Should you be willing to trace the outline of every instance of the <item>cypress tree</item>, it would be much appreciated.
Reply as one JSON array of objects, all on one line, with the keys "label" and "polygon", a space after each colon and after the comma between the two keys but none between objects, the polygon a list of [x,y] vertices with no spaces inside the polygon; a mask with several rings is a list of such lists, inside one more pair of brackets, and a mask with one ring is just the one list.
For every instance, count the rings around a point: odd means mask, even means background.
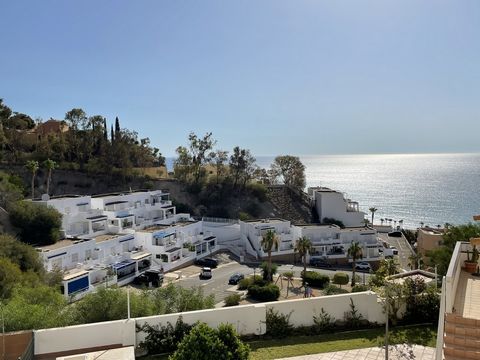
[{"label": "cypress tree", "polygon": [[119,137],[120,131],[120,126],[118,117],[116,117],[115,120],[115,136],[118,140]]},{"label": "cypress tree", "polygon": [[103,131],[104,129],[103,133],[105,134],[103,134],[105,142],[106,141],[108,141],[108,136],[107,127],[106,118],[104,118],[103,129],[104,127]]},{"label": "cypress tree", "polygon": [[113,127],[113,125],[111,125],[111,143],[113,144],[115,140],[114,132]]}]

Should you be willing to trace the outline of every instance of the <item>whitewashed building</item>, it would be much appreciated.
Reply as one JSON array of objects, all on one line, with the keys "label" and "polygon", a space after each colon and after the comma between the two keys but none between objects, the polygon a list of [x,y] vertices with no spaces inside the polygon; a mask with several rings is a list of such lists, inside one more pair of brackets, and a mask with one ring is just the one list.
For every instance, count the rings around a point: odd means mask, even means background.
[{"label": "whitewashed building", "polygon": [[216,237],[212,234],[203,231],[203,222],[192,219],[189,214],[177,214],[167,192],[156,190],[94,196],[68,196],[50,199],[46,197],[36,203],[54,207],[62,214],[62,231],[65,239],[53,244],[36,248],[43,258],[45,267],[49,272],[57,269],[64,272],[63,283],[63,292],[67,296],[75,299],[98,286],[109,284],[125,285],[149,269],[156,269],[167,271],[174,269],[216,250]]},{"label": "whitewashed building", "polygon": [[342,193],[325,187],[312,187],[308,189],[308,193],[317,211],[319,219],[322,223],[325,218],[328,218],[338,220],[342,222],[347,227],[358,227],[364,225],[365,213],[359,210],[359,203],[346,198]]},{"label": "whitewashed building", "polygon": [[281,219],[262,219],[264,220],[240,221],[240,226],[241,238],[245,243],[245,247],[248,253],[257,258],[264,258],[268,255],[261,246],[262,239],[267,231],[272,230],[279,239],[279,244],[278,249],[273,249],[272,255],[275,259],[290,261],[294,259],[294,249],[296,241],[300,238],[304,236],[311,240],[313,247],[313,252],[307,257],[312,258],[321,258],[328,262],[341,264],[351,262],[347,255],[347,251],[352,242],[358,242],[362,249],[363,257],[362,261],[376,262],[381,260],[382,256],[379,252],[380,245],[377,239],[377,234],[376,230],[366,227],[359,227],[342,229],[335,225],[318,225],[314,224],[298,225],[292,225],[289,221]]}]

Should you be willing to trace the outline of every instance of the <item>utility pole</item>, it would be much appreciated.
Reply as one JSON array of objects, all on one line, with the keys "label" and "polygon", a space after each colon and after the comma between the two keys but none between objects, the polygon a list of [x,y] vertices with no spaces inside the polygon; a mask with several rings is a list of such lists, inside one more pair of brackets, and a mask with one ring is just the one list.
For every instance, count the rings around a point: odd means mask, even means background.
[{"label": "utility pole", "polygon": [[386,311],[386,315],[385,334],[385,360],[388,360],[389,358],[389,350],[388,352],[389,346],[388,336],[389,328],[389,307],[388,296],[389,298],[388,289],[388,284],[385,284],[386,296],[385,294]]}]

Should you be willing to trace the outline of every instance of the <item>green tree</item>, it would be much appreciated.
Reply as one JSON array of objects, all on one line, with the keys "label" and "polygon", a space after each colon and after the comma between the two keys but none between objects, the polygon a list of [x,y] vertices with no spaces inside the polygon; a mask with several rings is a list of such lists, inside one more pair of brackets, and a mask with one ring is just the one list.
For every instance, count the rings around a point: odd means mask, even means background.
[{"label": "green tree", "polygon": [[32,200],[34,199],[35,179],[37,172],[39,168],[39,164],[37,161],[31,160],[27,162],[25,166],[31,173],[31,194]]},{"label": "green tree", "polygon": [[228,152],[226,151],[221,150],[217,150],[212,157],[213,164],[215,165],[216,173],[216,183],[218,184],[221,178],[225,176],[226,172],[226,165],[225,165],[228,160]]},{"label": "green tree", "polygon": [[445,275],[454,249],[457,241],[468,242],[471,238],[480,237],[480,225],[470,223],[456,226],[450,226],[445,229],[443,236],[443,245],[436,249],[428,251],[426,255],[429,259],[431,263],[437,265],[437,270],[439,275]]},{"label": "green tree", "polygon": [[355,286],[355,279],[356,265],[356,261],[362,258],[363,258],[363,252],[358,242],[354,242],[352,241],[350,246],[347,251],[348,258],[352,258],[352,272],[351,287]]},{"label": "green tree", "polygon": [[271,257],[272,251],[274,248],[276,252],[277,251],[279,246],[280,241],[278,236],[277,236],[273,230],[270,229],[266,231],[266,232],[263,236],[261,241],[260,244],[262,247],[264,252],[267,252],[268,260],[267,259],[268,269],[267,280],[271,281],[273,280],[272,269],[272,261]]},{"label": "green tree", "polygon": [[9,215],[12,225],[20,230],[20,239],[27,243],[38,245],[45,245],[57,242],[60,238],[60,229],[62,225],[62,215],[54,208],[31,202],[22,201],[13,205]]},{"label": "green tree", "polygon": [[378,209],[374,207],[370,207],[369,210],[371,213],[372,222],[372,226],[373,226],[374,220],[374,216]]},{"label": "green tree", "polygon": [[248,149],[242,149],[237,146],[234,149],[229,161],[230,172],[233,178],[233,186],[236,187],[241,183],[244,187],[248,181],[252,178],[255,172],[256,168],[255,164],[256,160]]},{"label": "green tree", "polygon": [[27,130],[31,129],[35,127],[35,123],[31,117],[25,114],[15,112],[13,115],[3,121],[3,126],[8,129],[15,130]]},{"label": "green tree", "polygon": [[0,206],[8,210],[11,205],[17,201],[21,200],[23,197],[23,187],[22,189],[23,184],[18,184],[11,175],[5,173],[0,171]]},{"label": "green tree", "polygon": [[183,339],[179,344],[177,349],[174,354],[169,357],[169,360],[189,360],[193,359],[200,360],[214,360],[218,359],[233,360],[247,360],[249,356],[250,348],[241,341],[238,335],[231,325],[220,325],[218,330],[213,329],[203,323],[199,323]]},{"label": "green tree", "polygon": [[276,182],[276,178],[280,178],[282,182],[286,185],[294,188],[299,190],[303,190],[306,184],[305,179],[305,167],[300,160],[299,157],[287,155],[282,156],[277,156],[271,166],[272,173]]},{"label": "green tree", "polygon": [[52,172],[57,166],[56,162],[50,159],[48,159],[44,161],[43,165],[47,170],[48,172],[47,177],[46,194],[49,194],[50,185]]},{"label": "green tree", "polygon": [[313,248],[312,243],[307,237],[303,236],[298,239],[295,244],[294,250],[299,253],[303,261],[304,270],[304,273],[306,273],[307,261],[307,254],[310,254]]},{"label": "green tree", "polygon": [[44,275],[44,270],[42,262],[38,254],[33,247],[26,244],[9,235],[1,234],[0,237],[0,258],[5,258],[7,259],[19,267],[22,272],[32,271],[40,275]]}]

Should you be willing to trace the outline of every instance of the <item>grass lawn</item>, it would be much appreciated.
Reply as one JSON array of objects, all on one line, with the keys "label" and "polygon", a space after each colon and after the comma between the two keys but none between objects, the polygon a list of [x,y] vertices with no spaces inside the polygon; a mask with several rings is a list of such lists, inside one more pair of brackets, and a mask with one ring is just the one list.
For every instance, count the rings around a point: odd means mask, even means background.
[{"label": "grass lawn", "polygon": [[[264,360],[328,352],[379,346],[384,343],[384,329],[382,328],[339,333],[333,333],[311,336],[297,336],[284,339],[254,341],[249,343],[252,350],[250,359],[255,360]],[[408,343],[434,347],[436,342],[436,327],[430,326],[417,326],[405,328],[396,328],[391,331],[390,343]]]},{"label": "grass lawn", "polygon": [[[292,356],[296,356],[320,353],[378,346],[382,345],[384,341],[384,328],[372,329],[337,333],[333,333],[311,336],[294,336],[282,339],[262,340],[248,342],[252,350],[250,360],[266,360]],[[436,342],[436,332],[437,328],[433,326],[412,326],[410,327],[398,327],[391,330],[390,335],[390,343],[408,343],[434,347]],[[149,356],[141,359],[148,360],[166,360],[169,356]]]}]

